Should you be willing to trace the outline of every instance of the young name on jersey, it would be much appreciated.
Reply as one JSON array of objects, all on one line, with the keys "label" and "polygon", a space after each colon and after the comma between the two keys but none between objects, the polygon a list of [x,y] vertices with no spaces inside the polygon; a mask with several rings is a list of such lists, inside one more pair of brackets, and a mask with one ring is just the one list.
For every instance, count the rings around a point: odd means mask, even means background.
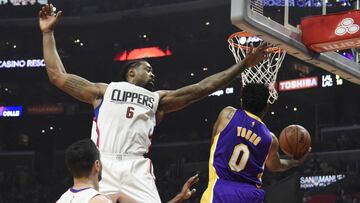
[{"label": "young name on jersey", "polygon": [[252,132],[252,131],[242,127],[238,126],[237,129],[237,136],[240,137],[240,136],[244,138],[254,145],[255,146],[257,146],[261,140],[261,137],[257,135],[258,134]]}]

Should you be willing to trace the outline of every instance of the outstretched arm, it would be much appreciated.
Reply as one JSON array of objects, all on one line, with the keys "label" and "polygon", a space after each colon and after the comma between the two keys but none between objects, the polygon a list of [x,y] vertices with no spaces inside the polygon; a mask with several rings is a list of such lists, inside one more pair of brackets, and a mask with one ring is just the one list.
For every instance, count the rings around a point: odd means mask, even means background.
[{"label": "outstretched arm", "polygon": [[196,176],[193,176],[187,180],[187,181],[183,186],[182,191],[172,199],[169,201],[167,202],[170,203],[180,203],[190,198],[196,191],[196,189],[191,189],[195,183],[197,183],[199,181],[198,174],[194,175]]},{"label": "outstretched arm", "polygon": [[42,7],[42,9],[39,13],[39,20],[40,28],[43,34],[43,46],[44,58],[47,72],[50,82],[62,90],[75,98],[79,100],[96,106],[100,103],[103,96],[107,87],[107,84],[101,83],[93,83],[85,79],[75,75],[67,73],[58,54],[55,41],[54,34],[54,28],[58,21],[61,16],[62,12],[60,11],[56,13],[53,11],[53,7],[51,4]]},{"label": "outstretched arm", "polygon": [[220,88],[224,87],[237,77],[241,73],[247,68],[249,68],[264,60],[265,56],[265,52],[268,47],[265,43],[254,49],[254,52],[247,55],[244,60],[239,63],[234,65],[227,69],[223,71],[208,77],[196,84],[191,85],[172,91],[159,91],[160,96],[161,100],[160,101],[159,108],[160,114],[166,113],[179,110],[187,106],[192,103],[201,99]]},{"label": "outstretched arm", "polygon": [[[303,157],[297,160],[293,159],[280,159],[279,152],[278,154],[279,147],[279,143],[277,137],[272,133],[271,132],[272,140],[272,144],[271,144],[267,160],[266,161],[266,167],[271,171],[277,172],[284,171],[285,171],[293,167],[295,167],[303,163],[307,157],[309,153],[306,153]],[[309,152],[310,152],[311,148],[310,148]]]}]

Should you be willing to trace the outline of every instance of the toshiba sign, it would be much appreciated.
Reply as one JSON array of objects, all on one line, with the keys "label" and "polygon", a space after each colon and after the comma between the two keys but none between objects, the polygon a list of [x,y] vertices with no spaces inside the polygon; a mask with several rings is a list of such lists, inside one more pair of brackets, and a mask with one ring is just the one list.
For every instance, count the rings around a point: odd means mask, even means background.
[{"label": "toshiba sign", "polygon": [[309,77],[307,78],[303,78],[290,80],[282,81],[279,82],[279,91],[286,91],[302,89],[317,87],[318,87],[318,77]]}]

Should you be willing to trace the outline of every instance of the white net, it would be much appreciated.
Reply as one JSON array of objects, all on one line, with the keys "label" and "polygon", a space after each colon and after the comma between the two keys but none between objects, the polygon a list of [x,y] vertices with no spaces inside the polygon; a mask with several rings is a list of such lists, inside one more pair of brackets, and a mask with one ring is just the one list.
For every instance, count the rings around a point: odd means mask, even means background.
[{"label": "white net", "polygon": [[[275,88],[275,84],[277,76],[278,71],[284,59],[286,54],[285,50],[273,46],[267,49],[268,58],[251,68],[246,69],[241,75],[242,81],[242,85],[245,86],[250,83],[261,83],[267,85],[269,88],[270,95],[267,101],[272,104],[277,100],[278,94]],[[235,58],[236,63],[238,63],[245,58],[246,55],[263,42],[260,38],[251,35],[246,32],[238,32],[240,33],[235,33],[228,38],[229,48],[232,52]]]}]

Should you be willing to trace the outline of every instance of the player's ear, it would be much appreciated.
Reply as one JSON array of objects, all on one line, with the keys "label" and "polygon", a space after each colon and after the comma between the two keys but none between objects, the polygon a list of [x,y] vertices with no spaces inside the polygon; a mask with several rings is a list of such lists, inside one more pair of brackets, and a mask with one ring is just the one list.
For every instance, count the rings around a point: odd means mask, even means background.
[{"label": "player's ear", "polygon": [[101,165],[100,160],[95,160],[94,167],[96,171],[96,172],[100,172],[101,170]]},{"label": "player's ear", "polygon": [[128,77],[134,77],[136,72],[135,69],[136,68],[133,68],[129,69],[128,73]]}]

